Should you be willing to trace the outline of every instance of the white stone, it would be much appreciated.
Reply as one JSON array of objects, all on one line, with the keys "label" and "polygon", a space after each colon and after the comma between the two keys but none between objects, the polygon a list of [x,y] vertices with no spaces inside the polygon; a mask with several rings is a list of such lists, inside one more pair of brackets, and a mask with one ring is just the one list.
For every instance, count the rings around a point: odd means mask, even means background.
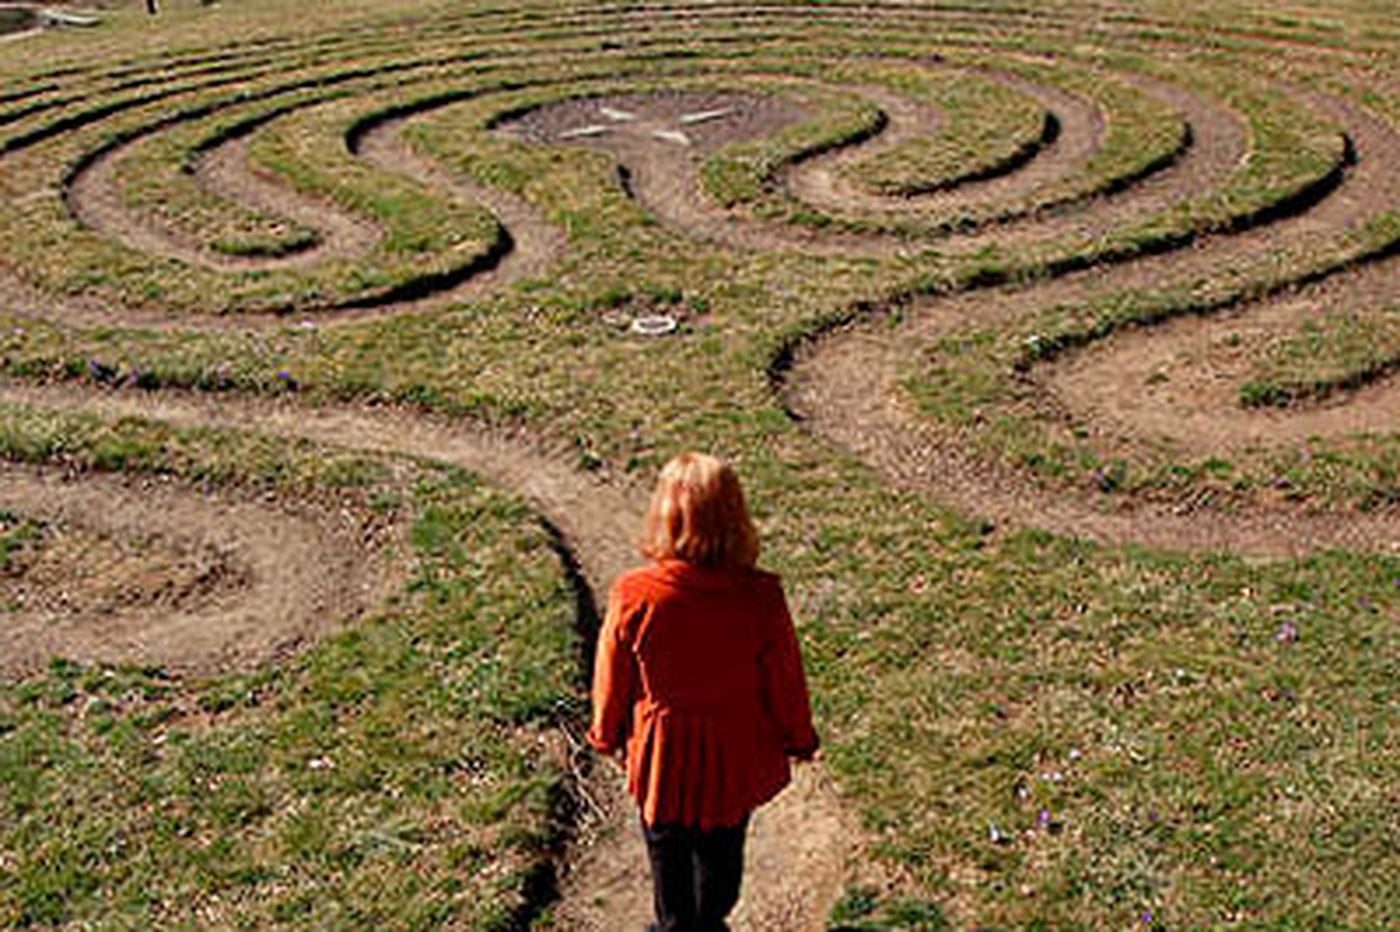
[{"label": "white stone", "polygon": [[687,113],[681,115],[677,121],[682,125],[692,125],[710,121],[731,115],[735,112],[736,108],[731,106],[717,109]]},{"label": "white stone", "polygon": [[678,144],[684,146],[689,146],[692,144],[690,138],[684,133],[677,130],[661,129],[656,129],[652,134],[654,138],[661,140]]},{"label": "white stone", "polygon": [[647,315],[633,319],[629,329],[634,333],[647,336],[660,336],[674,332],[678,326],[677,320],[669,315]]},{"label": "white stone", "polygon": [[558,134],[558,138],[562,140],[567,139],[601,136],[611,131],[609,126],[597,124],[592,124],[563,131]]}]

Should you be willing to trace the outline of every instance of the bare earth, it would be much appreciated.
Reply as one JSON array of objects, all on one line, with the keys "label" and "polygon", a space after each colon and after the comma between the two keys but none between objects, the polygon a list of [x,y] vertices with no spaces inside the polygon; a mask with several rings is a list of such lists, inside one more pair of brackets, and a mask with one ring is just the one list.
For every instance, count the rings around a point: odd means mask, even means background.
[{"label": "bare earth", "polygon": [[[978,458],[961,439],[922,421],[896,383],[915,352],[958,325],[1007,323],[1055,302],[1084,300],[1126,287],[1159,288],[1205,278],[1277,250],[1306,256],[1400,202],[1400,137],[1352,103],[1299,91],[1306,101],[1344,123],[1360,157],[1337,191],[1299,216],[1163,256],[1103,267],[1029,287],[940,298],[909,309],[900,328],[842,330],[806,347],[783,391],[812,434],[855,455],[890,479],[977,515],[1113,543],[1293,556],[1329,547],[1400,552],[1400,513],[1340,514],[1283,507],[1223,513],[1197,503],[1108,502],[1073,490],[1043,488],[1027,475]],[[0,498],[12,511],[43,521],[97,553],[137,581],[123,594],[61,598],[38,550],[17,609],[0,615],[0,671],[26,670],[54,652],[90,660],[141,660],[199,672],[253,666],[295,649],[376,603],[393,574],[354,522],[276,502],[232,500],[152,480],[60,475],[11,467],[0,469]],[[1170,441],[1187,451],[1213,451],[1244,443],[1291,444],[1308,435],[1394,429],[1400,402],[1394,377],[1302,413],[1244,411],[1227,402],[1247,359],[1220,349],[1220,332],[1287,326],[1318,305],[1395,299],[1395,261],[1340,275],[1298,294],[1260,300],[1228,316],[1124,334],[1032,372],[1051,410],[1096,432],[1104,445]],[[645,492],[618,479],[576,471],[566,445],[552,438],[500,433],[399,408],[320,408],[248,398],[0,383],[0,403],[158,419],[178,425],[242,429],[394,456],[422,457],[467,468],[526,498],[561,531],[596,598],[631,562]],[[698,181],[702,158],[728,142],[765,137],[803,116],[791,102],[736,87],[566,100],[529,112],[500,131],[543,145],[583,145],[608,153],[625,169],[630,191],[660,222],[685,235],[737,250],[796,250],[824,255],[889,257],[929,247],[877,234],[832,236],[768,224],[709,204]],[[861,829],[820,764],[799,768],[796,784],[756,816],[748,851],[749,878],[734,925],[751,930],[821,928],[861,852]],[[238,142],[215,151],[200,168],[200,178],[219,194],[318,228],[324,245],[286,260],[212,260],[206,249],[127,213],[113,180],[122,147],[78,176],[67,197],[75,217],[139,251],[244,270],[349,258],[371,247],[380,231],[253,173]],[[1165,82],[1135,79],[1144,91],[1170,103],[1192,127],[1192,143],[1172,165],[1120,193],[1088,198],[948,240],[957,249],[1097,233],[1220,186],[1249,148],[1239,115]],[[563,897],[551,915],[560,929],[640,929],[650,917],[649,884],[634,812],[610,763],[585,768],[577,789],[586,813],[561,867]],[[513,282],[545,274],[567,246],[564,234],[521,198],[468,181],[412,150],[392,120],[363,137],[357,156],[446,197],[487,206],[507,232],[511,246],[497,266],[458,286],[413,301],[313,314],[317,325],[349,324],[369,316],[437,308],[498,293]],[[1027,198],[1082,166],[1103,141],[1104,117],[1083,99],[1019,81],[1062,124],[1062,135],[1018,172],[898,205],[926,213]],[[939,115],[877,88],[858,88],[890,117],[885,133],[864,144],[809,160],[777,179],[793,196],[835,211],[883,216],[897,206],[840,183],[835,168],[939,128]],[[113,325],[172,331],[282,327],[287,321],[233,317],[184,318],[43,295],[0,281],[0,303],[10,312],[74,326]],[[685,15],[699,21],[732,7],[709,7]],[[1146,374],[1168,372],[1144,390]]]},{"label": "bare earth", "polygon": [[[10,673],[42,667],[52,655],[83,661],[153,663],[188,672],[251,668],[300,648],[377,603],[391,577],[387,565],[363,545],[363,529],[353,521],[265,502],[237,501],[154,479],[139,480],[108,476],[69,477],[8,466],[0,471],[0,499],[12,513],[55,523],[67,538],[85,534],[127,544],[97,548],[108,551],[85,575],[81,558],[46,571],[42,560],[8,587],[12,598],[21,592],[30,598],[0,616],[0,671]],[[127,586],[100,594],[83,591],[110,587],[115,577],[126,577]]]},{"label": "bare earth", "polygon": [[[96,412],[115,417],[144,417],[184,426],[218,427],[233,424],[273,436],[304,438],[354,450],[423,457],[464,467],[524,496],[562,530],[595,593],[604,592],[611,579],[635,561],[633,542],[639,531],[644,496],[636,489],[614,487],[563,465],[566,457],[535,439],[494,434],[393,409],[312,409],[294,405],[170,393],[108,392],[70,387],[33,387],[0,383],[0,402]],[[800,768],[796,784],[762,811],[754,823],[747,855],[754,868],[735,921],[750,929],[818,929],[840,892],[840,879],[860,840],[820,764]],[[604,802],[605,817],[586,826],[564,872],[564,899],[557,911],[561,927],[587,929],[642,927],[649,915],[649,881],[642,842],[635,829],[636,812],[605,765],[598,765],[589,776],[581,793]],[[271,562],[296,575],[298,551],[272,539],[247,558]],[[218,525],[214,515],[205,513],[195,521]],[[142,507],[131,519],[151,518]],[[606,906],[593,902],[602,890]],[[787,917],[777,926],[769,920],[774,916]]]}]

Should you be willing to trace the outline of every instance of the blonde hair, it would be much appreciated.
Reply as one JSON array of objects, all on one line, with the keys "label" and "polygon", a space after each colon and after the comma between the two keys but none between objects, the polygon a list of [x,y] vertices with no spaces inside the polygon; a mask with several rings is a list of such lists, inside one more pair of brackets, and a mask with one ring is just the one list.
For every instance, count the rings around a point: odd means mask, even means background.
[{"label": "blonde hair", "polygon": [[750,517],[737,475],[731,466],[716,457],[687,451],[672,459],[661,470],[645,521],[641,551],[644,556],[656,560],[672,558],[703,566],[752,568],[755,564],[759,550],[756,530]]}]

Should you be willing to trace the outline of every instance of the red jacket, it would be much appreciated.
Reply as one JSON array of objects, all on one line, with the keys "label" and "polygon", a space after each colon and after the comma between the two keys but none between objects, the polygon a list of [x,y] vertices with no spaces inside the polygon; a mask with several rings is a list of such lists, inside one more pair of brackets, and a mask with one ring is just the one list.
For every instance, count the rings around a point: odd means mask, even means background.
[{"label": "red jacket", "polygon": [[647,824],[682,824],[706,829],[737,824],[747,813],[775,795],[790,781],[788,755],[809,759],[817,747],[800,653],[779,577],[758,570],[702,568],[676,559],[624,573],[613,586],[596,653],[590,742],[604,754],[626,747],[627,782]]}]

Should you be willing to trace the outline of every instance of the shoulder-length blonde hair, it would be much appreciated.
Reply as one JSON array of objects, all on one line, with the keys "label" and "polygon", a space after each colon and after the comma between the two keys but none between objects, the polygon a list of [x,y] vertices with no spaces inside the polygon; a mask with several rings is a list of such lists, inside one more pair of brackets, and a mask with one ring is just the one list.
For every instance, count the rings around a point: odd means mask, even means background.
[{"label": "shoulder-length blonde hair", "polygon": [[756,562],[759,548],[756,530],[750,517],[737,475],[731,466],[716,457],[687,451],[672,459],[662,469],[645,519],[641,553],[651,559],[678,559],[701,566],[752,568]]}]

